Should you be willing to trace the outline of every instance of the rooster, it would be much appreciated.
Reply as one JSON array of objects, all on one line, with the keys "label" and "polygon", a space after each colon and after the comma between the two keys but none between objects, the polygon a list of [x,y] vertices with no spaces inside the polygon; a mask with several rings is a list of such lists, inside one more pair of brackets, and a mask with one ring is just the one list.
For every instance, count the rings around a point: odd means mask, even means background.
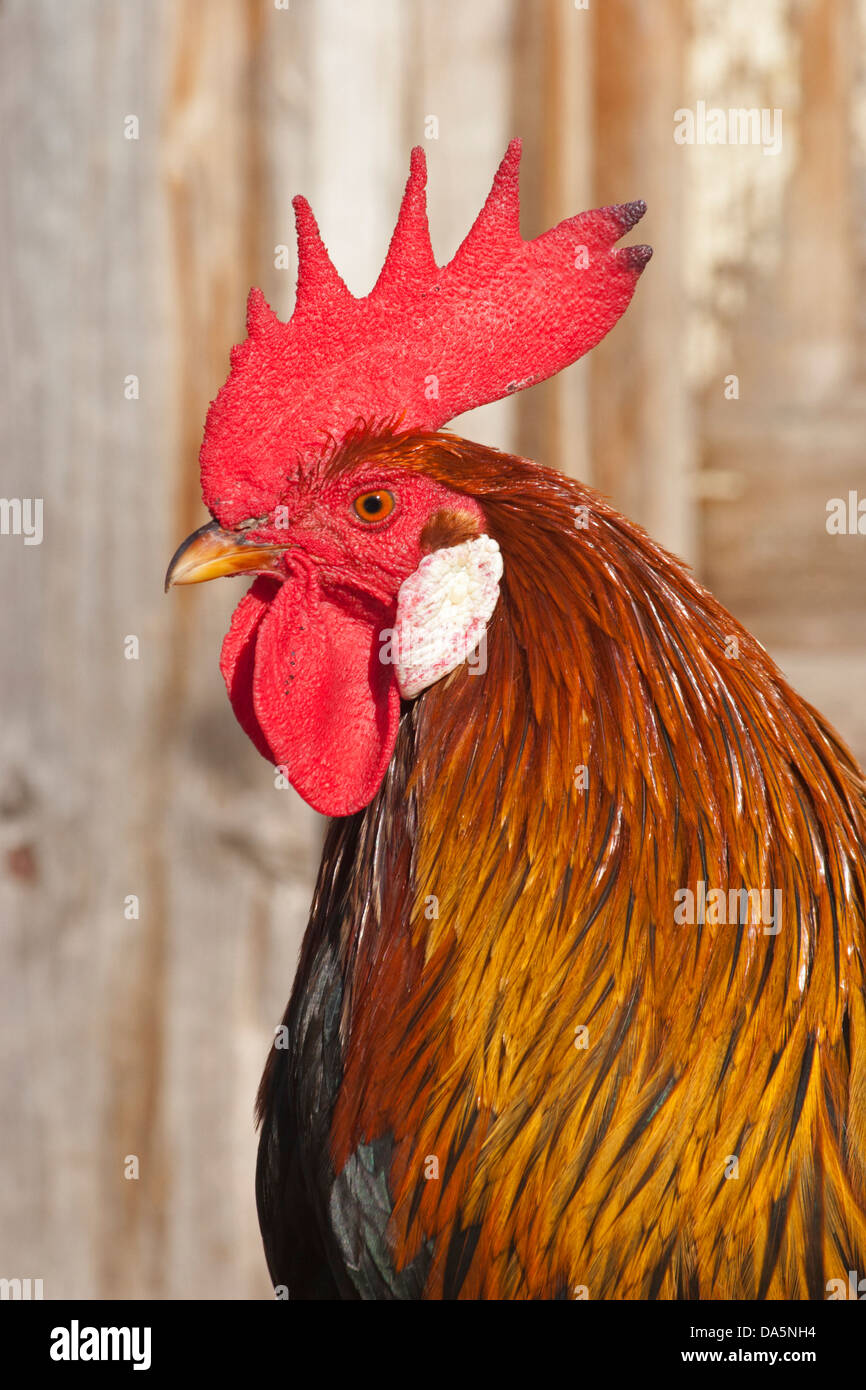
[{"label": "rooster", "polygon": [[221,666],[236,717],[257,748],[331,824],[290,1001],[260,1084],[257,1203],[273,1285],[297,1299],[816,1298],[866,1263],[866,1009],[863,974],[866,817],[863,776],[837,734],[789,685],[764,650],[674,558],[578,480],[441,430],[456,415],[550,376],[595,345],[624,313],[651,249],[615,244],[646,210],[637,202],[581,214],[528,243],[519,235],[518,141],[512,141],[479,216],[450,264],[438,268],[429,243],[423,153],[416,149],[390,250],[372,294],[354,299],[330,261],[307,202],[295,199],[300,267],[294,317],[283,324],[255,288],[248,299],[248,334],[208,415],[201,455],[203,498],[213,518],[177,551],[166,586],[243,573],[255,577],[226,635]]}]

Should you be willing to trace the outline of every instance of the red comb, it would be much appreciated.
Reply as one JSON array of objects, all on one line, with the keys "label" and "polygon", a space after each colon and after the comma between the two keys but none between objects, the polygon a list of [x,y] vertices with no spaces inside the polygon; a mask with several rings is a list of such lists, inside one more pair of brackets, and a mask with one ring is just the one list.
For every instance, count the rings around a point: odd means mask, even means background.
[{"label": "red comb", "polygon": [[511,141],[481,212],[451,262],[439,269],[431,248],[426,210],[426,160],[420,146],[412,151],[409,179],[383,269],[370,295],[354,298],[330,261],[308,202],[295,197],[299,263],[296,307],[289,323],[280,322],[258,288],[249,291],[246,341],[231,351],[232,372],[208,412],[201,456],[204,501],[226,526],[268,512],[278,503],[301,467],[322,456],[327,439],[339,440],[359,421],[394,421],[406,429],[435,430],[455,416],[551,376],[592,348],[620,318],[652,250],[644,245],[615,249],[615,242],[641,218],[646,205],[635,202],[579,214],[528,243],[520,237],[518,173],[521,141]]}]

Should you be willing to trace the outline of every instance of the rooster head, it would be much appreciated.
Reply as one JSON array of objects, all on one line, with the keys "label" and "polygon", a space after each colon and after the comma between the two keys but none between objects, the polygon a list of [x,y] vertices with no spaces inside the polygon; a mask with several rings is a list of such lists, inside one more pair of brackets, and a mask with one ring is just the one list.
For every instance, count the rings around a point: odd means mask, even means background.
[{"label": "rooster head", "polygon": [[385,265],[370,295],[353,298],[328,257],[308,203],[295,198],[299,259],[297,300],[290,322],[279,321],[257,288],[248,295],[246,341],[231,350],[231,373],[208,411],[200,459],[203,499],[213,519],[182,544],[169,566],[165,587],[242,573],[257,576],[236,610],[223,646],[221,666],[236,717],[264,757],[286,768],[291,783],[314,808],[328,815],[350,815],[374,798],[394,750],[402,700],[411,699],[460,664],[478,647],[497,600],[502,563],[495,537],[488,535],[483,505],[456,481],[453,488],[423,471],[423,448],[448,437],[435,432],[456,415],[549,377],[593,347],[622,315],[651,252],[647,246],[615,247],[646,209],[638,202],[584,212],[527,243],[519,234],[519,140],[510,143],[481,212],[451,262],[440,268],[433,257],[427,224],[424,151],[417,147]]}]

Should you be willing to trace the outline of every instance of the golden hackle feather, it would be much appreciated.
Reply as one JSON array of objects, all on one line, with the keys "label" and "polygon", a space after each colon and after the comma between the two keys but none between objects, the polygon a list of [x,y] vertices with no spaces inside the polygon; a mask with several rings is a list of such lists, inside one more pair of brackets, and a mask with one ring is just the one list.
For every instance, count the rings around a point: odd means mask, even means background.
[{"label": "golden hackle feather", "polygon": [[[478,500],[505,561],[500,602],[488,628],[484,675],[463,666],[426,692],[404,716],[392,767],[360,831],[358,888],[342,946],[350,985],[343,1007],[344,1076],[332,1132],[337,1172],[359,1143],[393,1135],[391,1235],[401,1267],[427,1246],[433,1253],[426,1294],[442,1295],[455,1232],[466,1231],[459,1281],[460,1297],[572,1296],[583,1286],[591,1297],[824,1297],[825,1281],[866,1264],[866,1016],[863,974],[866,817],[863,776],[835,734],[788,685],[763,648],[675,560],[589,489],[561,475],[450,436],[399,436],[351,438],[332,466],[349,469],[360,456],[424,473]],[[781,890],[782,922],[777,936],[756,925],[675,925],[674,893],[701,880],[710,887]],[[438,1159],[439,1179],[424,1178],[429,1157]],[[734,1156],[740,1176],[725,1177]]]}]

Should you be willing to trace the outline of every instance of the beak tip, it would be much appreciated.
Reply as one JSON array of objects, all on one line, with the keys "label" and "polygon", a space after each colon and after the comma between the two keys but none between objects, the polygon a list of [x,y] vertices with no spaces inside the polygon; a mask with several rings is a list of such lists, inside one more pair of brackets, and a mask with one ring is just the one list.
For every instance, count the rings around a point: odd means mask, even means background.
[{"label": "beak tip", "polygon": [[176,585],[188,585],[215,578],[247,573],[252,574],[275,568],[275,557],[283,554],[284,546],[249,544],[238,538],[237,534],[223,531],[215,519],[204,525],[190,535],[178,548],[169,564],[164,583],[164,593]]},{"label": "beak tip", "polygon": [[[212,537],[220,531],[216,520],[205,524],[189,535],[178,547],[170,561],[165,575],[164,586],[164,593],[168,593],[175,584],[184,582],[183,575],[189,567],[190,552],[194,551]],[[187,566],[180,563],[187,556]]]}]

